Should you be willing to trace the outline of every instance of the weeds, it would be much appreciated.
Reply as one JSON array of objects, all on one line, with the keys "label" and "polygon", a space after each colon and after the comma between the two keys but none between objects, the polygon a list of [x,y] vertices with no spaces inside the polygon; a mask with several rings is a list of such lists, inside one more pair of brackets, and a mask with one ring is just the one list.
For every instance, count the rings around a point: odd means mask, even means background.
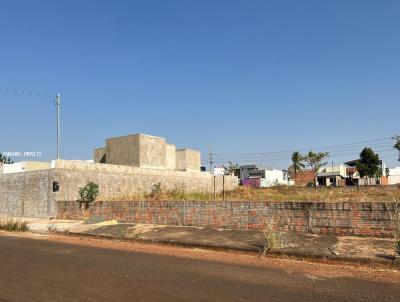
[{"label": "weeds", "polygon": [[29,228],[27,222],[23,221],[13,220],[7,220],[9,221],[1,222],[0,223],[0,230],[3,230],[13,232],[24,232],[29,230]]},{"label": "weeds", "polygon": [[56,225],[52,224],[49,224],[47,230],[48,228],[48,233],[55,233],[57,232],[57,228]]},{"label": "weeds", "polygon": [[141,233],[135,233],[131,232],[128,230],[123,230],[121,233],[121,238],[125,239],[138,240],[140,239],[141,235]]},{"label": "weeds", "polygon": [[[380,187],[342,188],[338,187],[334,188],[318,188],[316,191],[315,188],[279,186],[268,188],[254,188],[241,186],[231,191],[225,192],[225,200],[234,201],[265,201],[273,202],[290,201],[297,202],[306,201],[310,202],[314,201],[327,202],[396,202],[400,201],[400,191],[392,188]],[[111,200],[116,201],[121,200],[128,201],[141,201],[145,200],[152,201],[214,201],[212,200],[223,201],[222,193],[217,193],[214,200],[214,193],[198,192],[188,192],[182,187],[178,187],[171,190],[166,189],[159,183],[153,185],[150,193],[140,193],[127,195],[125,194],[109,196],[101,196],[101,200]]]},{"label": "weeds", "polygon": [[269,252],[274,249],[278,248],[282,248],[286,246],[287,246],[287,242],[285,234],[281,232],[276,231],[270,226],[264,230],[264,244],[260,250],[258,257],[259,258],[262,256],[266,257]]}]

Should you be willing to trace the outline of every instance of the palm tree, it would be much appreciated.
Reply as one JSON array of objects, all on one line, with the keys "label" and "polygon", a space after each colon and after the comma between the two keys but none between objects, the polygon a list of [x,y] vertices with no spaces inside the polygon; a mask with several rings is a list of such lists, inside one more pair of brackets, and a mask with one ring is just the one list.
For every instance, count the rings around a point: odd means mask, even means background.
[{"label": "palm tree", "polygon": [[294,178],[296,178],[299,172],[301,172],[305,165],[303,162],[304,161],[304,157],[297,151],[293,152],[293,153],[291,158],[292,162],[288,169],[288,173]]}]

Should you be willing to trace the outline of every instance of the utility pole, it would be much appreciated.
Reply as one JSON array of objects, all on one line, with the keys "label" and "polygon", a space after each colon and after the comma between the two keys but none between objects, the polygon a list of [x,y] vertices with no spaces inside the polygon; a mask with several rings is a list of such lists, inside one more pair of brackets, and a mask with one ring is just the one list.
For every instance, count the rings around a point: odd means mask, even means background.
[{"label": "utility pole", "polygon": [[61,159],[60,158],[60,103],[61,105],[60,98],[60,94],[58,93],[55,98],[55,103],[57,115],[57,160]]},{"label": "utility pole", "polygon": [[209,161],[210,169],[210,173],[212,173],[213,160],[213,156],[211,146],[210,144],[209,153]]}]

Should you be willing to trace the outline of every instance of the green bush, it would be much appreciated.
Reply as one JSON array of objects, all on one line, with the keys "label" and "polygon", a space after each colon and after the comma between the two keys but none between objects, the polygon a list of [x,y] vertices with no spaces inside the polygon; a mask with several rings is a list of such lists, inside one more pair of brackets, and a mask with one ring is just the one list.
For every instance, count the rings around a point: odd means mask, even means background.
[{"label": "green bush", "polygon": [[88,182],[85,186],[80,188],[79,190],[80,200],[79,199],[80,204],[80,208],[84,207],[84,209],[88,209],[90,204],[92,204],[96,199],[99,194],[99,187],[96,183],[92,182]]}]

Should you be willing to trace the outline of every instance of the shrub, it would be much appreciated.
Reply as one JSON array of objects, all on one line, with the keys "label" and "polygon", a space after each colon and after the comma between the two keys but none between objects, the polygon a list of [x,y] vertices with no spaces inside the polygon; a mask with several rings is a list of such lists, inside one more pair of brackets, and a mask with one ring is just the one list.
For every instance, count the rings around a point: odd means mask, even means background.
[{"label": "shrub", "polygon": [[286,246],[287,245],[287,241],[284,235],[284,233],[276,231],[270,226],[264,230],[264,240],[265,240],[264,244],[261,248],[259,253],[258,256],[259,257],[262,255],[266,257],[267,253],[274,249],[278,248],[282,248]]},{"label": "shrub", "polygon": [[88,182],[85,186],[80,188],[79,190],[80,200],[79,199],[80,204],[80,208],[84,207],[84,209],[88,209],[90,204],[92,204],[95,200],[99,194],[99,187],[96,183],[92,182]]}]

